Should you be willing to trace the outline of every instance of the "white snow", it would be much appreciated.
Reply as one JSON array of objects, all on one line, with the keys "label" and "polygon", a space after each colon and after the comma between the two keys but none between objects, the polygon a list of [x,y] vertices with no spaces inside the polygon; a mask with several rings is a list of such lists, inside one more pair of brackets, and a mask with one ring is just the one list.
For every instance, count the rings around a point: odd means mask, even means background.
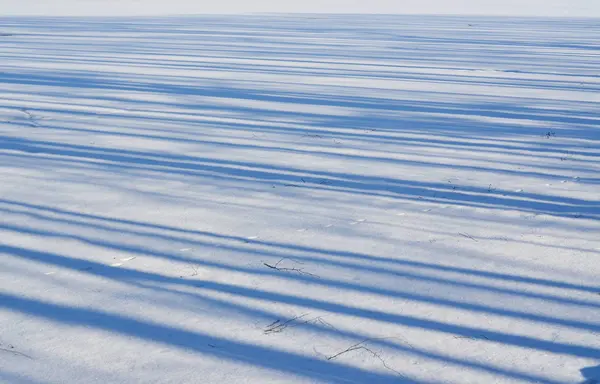
[{"label": "white snow", "polygon": [[[417,16],[260,15],[129,18],[0,17],[0,383],[524,383],[573,384],[600,380],[600,30],[597,19],[574,19]],[[593,8],[596,3],[579,1],[572,5]]]},{"label": "white snow", "polygon": [[1,9],[2,15],[109,16],[138,15],[221,14],[259,13],[323,13],[420,14],[521,16],[572,17],[600,17],[600,2],[596,0],[416,0],[305,0],[299,1],[279,0],[223,0],[215,1],[197,0],[68,0],[2,0]]}]

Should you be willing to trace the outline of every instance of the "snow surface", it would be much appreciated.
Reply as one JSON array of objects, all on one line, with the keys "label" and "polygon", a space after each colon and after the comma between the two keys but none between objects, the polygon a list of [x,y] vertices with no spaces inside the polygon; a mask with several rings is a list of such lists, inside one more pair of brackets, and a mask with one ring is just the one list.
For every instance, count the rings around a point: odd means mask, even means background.
[{"label": "snow surface", "polygon": [[597,19],[571,19],[313,15],[156,18],[0,18],[0,382],[12,383],[566,383],[600,381],[600,30]]},{"label": "snow surface", "polygon": [[324,13],[421,14],[521,16],[600,17],[600,1],[596,0],[304,0],[300,1],[280,0],[221,0],[215,1],[197,0],[33,0],[2,0],[0,12],[4,15],[106,16],[172,15],[193,13],[197,14],[284,13]]}]

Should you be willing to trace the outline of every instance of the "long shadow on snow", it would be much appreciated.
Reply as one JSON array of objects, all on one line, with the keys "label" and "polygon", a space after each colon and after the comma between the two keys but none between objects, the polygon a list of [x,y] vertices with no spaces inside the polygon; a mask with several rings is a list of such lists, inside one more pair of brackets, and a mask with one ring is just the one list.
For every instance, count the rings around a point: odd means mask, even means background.
[{"label": "long shadow on snow", "polygon": [[[188,156],[85,146],[8,137],[0,137],[0,148],[22,151],[28,153],[38,153],[71,157],[74,164],[86,163],[101,168],[150,170],[154,172],[199,177],[223,177],[229,180],[275,184],[280,186],[307,189],[337,191],[366,195],[385,196],[420,202],[435,202],[462,206],[479,207],[504,210],[508,209],[560,216],[572,216],[597,220],[600,218],[600,202],[573,198],[503,190],[492,191],[484,187],[461,186],[457,189],[447,183],[434,183],[346,173],[318,171],[256,163],[221,160]],[[93,160],[104,160],[102,164]]]},{"label": "long shadow on snow", "polygon": [[[77,270],[84,273],[97,274],[114,279],[120,277],[124,279],[144,280],[181,285],[189,285],[198,289],[224,293],[261,300],[274,301],[334,313],[407,326],[407,327],[431,330],[452,335],[492,341],[503,344],[535,349],[548,352],[583,357],[596,357],[600,351],[595,348],[547,341],[525,336],[513,335],[502,332],[445,323],[439,321],[372,310],[357,308],[335,303],[256,289],[208,281],[190,281],[158,275],[152,273],[115,268],[87,260],[77,260],[64,256],[43,252],[38,252],[10,246],[0,246],[0,250],[7,254],[48,264]],[[439,305],[444,300],[434,300],[422,297],[413,299],[425,302],[429,301]],[[576,322],[555,319],[556,324],[574,326]],[[510,315],[510,311],[495,310],[491,313]],[[539,316],[530,315],[521,317],[540,321]],[[472,310],[474,306],[461,304],[460,307]],[[588,328],[592,325],[576,324]],[[151,254],[155,252],[146,250],[145,254]],[[598,326],[591,326],[596,331]],[[132,248],[123,247],[125,251]],[[312,279],[302,279],[310,282]],[[290,278],[289,274],[284,278]],[[448,301],[445,305],[451,305]]]},{"label": "long shadow on snow", "polygon": [[397,375],[371,372],[330,361],[321,360],[293,353],[241,342],[233,341],[203,333],[190,331],[101,311],[79,308],[0,293],[0,307],[32,316],[74,326],[85,326],[131,337],[163,344],[228,360],[288,373],[309,378],[323,380],[332,383],[345,384],[349,382],[380,383],[427,383],[413,380],[405,380]]},{"label": "long shadow on snow", "polygon": [[[248,244],[249,240],[243,237],[182,228],[164,225],[83,213],[57,208],[9,200],[0,199],[0,203],[9,207],[16,207],[37,210],[37,214],[28,213],[29,217],[34,218],[42,217],[61,223],[70,223],[76,226],[88,227],[112,233],[121,231],[136,236],[145,236],[162,238],[166,240],[212,247],[219,241],[232,241],[239,246]],[[295,257],[306,257],[314,254],[328,256],[342,260],[350,260],[355,263],[362,262],[381,264],[383,269],[392,266],[403,266],[422,269],[426,271],[439,271],[503,281],[507,281],[535,286],[558,288],[591,293],[600,293],[600,288],[593,286],[574,284],[562,280],[558,281],[515,274],[511,274],[447,265],[432,262],[403,259],[396,257],[383,258],[355,252],[305,246],[287,243],[254,239],[251,244],[267,247],[277,257],[288,255],[292,252],[296,252]],[[341,266],[362,268],[365,264],[339,264]],[[63,220],[59,218],[45,216],[48,214],[64,215],[68,218]],[[16,213],[14,209],[2,207],[2,211],[6,213]],[[197,236],[206,240],[197,240],[184,237],[189,235]],[[320,259],[305,259],[309,261],[323,262]],[[242,250],[246,252],[251,251],[249,247]],[[523,268],[522,264],[512,266]],[[222,246],[227,244],[218,244]]]},{"label": "long shadow on snow", "polygon": [[[358,309],[341,305],[253,289],[232,286],[225,284],[213,283],[174,278],[152,273],[116,268],[89,261],[80,260],[49,253],[8,246],[2,246],[0,252],[38,262],[75,270],[95,276],[113,279],[123,283],[135,283],[145,288],[156,289],[143,283],[146,282],[185,285],[197,288],[199,292],[192,295],[197,299],[208,299],[202,295],[202,291],[215,291],[228,293],[238,296],[242,296],[303,306],[315,310],[349,314],[354,316],[362,314],[375,314],[375,319],[382,321],[394,321],[390,317],[406,318],[407,317]],[[492,366],[441,355],[383,340],[373,340],[372,344],[398,350],[406,353],[444,361],[453,364],[497,374],[517,379],[524,379],[544,383],[555,383],[554,381],[522,373],[510,371]],[[595,350],[589,348],[549,342],[516,336],[504,335],[510,338],[502,341],[512,345],[515,340],[527,340],[525,347],[568,354],[587,355]],[[32,309],[27,306],[37,301],[26,299],[22,300],[10,295],[0,294],[0,305],[40,317],[55,318],[39,308],[55,308],[55,304],[34,305]],[[169,344],[189,350],[190,346],[177,340],[171,342],[165,339],[163,333],[170,334],[171,327],[158,328],[159,336],[154,339],[143,331],[139,333],[132,328],[122,329],[113,325],[114,322],[110,321],[97,328],[122,333],[156,342]],[[227,350],[223,352],[238,360],[246,362],[246,356],[240,357],[236,352],[240,350],[235,343],[208,336],[206,343],[193,344],[198,348],[193,350],[203,353],[215,352],[205,344],[211,344]],[[261,317],[274,317],[275,314],[223,301],[219,301],[214,304],[230,307],[234,310]],[[399,323],[411,327],[415,326],[445,332],[456,327],[449,324],[437,323],[437,327],[429,328],[434,322],[423,320],[416,320],[414,324],[404,321]],[[362,335],[337,330],[313,324],[304,325],[320,333],[327,333],[359,339]],[[457,334],[476,339],[489,340],[489,332],[461,327],[457,327],[463,329]],[[87,310],[72,309],[75,317],[66,323],[79,323],[81,315]],[[292,366],[297,362],[297,355],[292,355],[292,359],[285,361]],[[98,326],[85,315],[88,320],[80,322],[85,325]],[[106,321],[108,316],[100,315],[97,321]],[[99,315],[104,312],[94,312],[94,319]],[[289,355],[285,354],[280,359],[288,359]],[[289,367],[285,366],[279,370],[287,371]],[[189,341],[200,341],[196,336]],[[172,291],[179,295],[188,293]],[[298,375],[305,372],[292,371]],[[310,363],[314,359],[304,358]],[[56,317],[57,322],[63,320]]]}]

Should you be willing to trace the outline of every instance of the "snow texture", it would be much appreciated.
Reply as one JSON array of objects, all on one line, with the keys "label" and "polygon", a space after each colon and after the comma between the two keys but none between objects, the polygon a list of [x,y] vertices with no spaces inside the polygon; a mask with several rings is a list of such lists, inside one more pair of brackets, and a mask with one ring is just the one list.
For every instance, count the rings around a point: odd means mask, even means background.
[{"label": "snow texture", "polygon": [[600,1],[596,0],[416,0],[305,0],[299,1],[279,0],[224,0],[214,1],[198,0],[69,0],[2,0],[1,9],[3,15],[107,16],[173,15],[204,14],[276,13],[322,13],[421,14],[470,15],[570,17],[600,17]]},{"label": "snow texture", "polygon": [[332,15],[206,16],[188,17],[106,18],[3,17],[0,25],[0,383],[378,383],[459,384],[508,383],[582,384],[600,381],[600,30],[595,19]]}]

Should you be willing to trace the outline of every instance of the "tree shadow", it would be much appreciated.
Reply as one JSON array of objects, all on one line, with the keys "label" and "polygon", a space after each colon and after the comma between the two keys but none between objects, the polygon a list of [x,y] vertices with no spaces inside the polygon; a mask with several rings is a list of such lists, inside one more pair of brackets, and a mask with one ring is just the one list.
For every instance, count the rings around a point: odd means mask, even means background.
[{"label": "tree shadow", "polygon": [[585,368],[581,370],[581,373],[585,380],[580,384],[596,384],[600,383],[600,366],[594,366],[592,367]]},{"label": "tree shadow", "polygon": [[[379,311],[362,310],[337,304],[270,292],[196,280],[174,278],[146,272],[111,267],[97,263],[23,248],[3,246],[0,250],[3,254],[70,269],[83,273],[141,286],[147,289],[170,290],[178,295],[191,295],[180,291],[160,287],[171,285],[189,285],[197,289],[192,295],[194,299],[210,300],[213,304],[224,305],[239,311],[263,318],[276,318],[276,314],[227,302],[218,302],[203,295],[212,291],[257,299],[297,305],[310,309],[368,318],[407,326],[434,330],[471,339],[521,346],[538,350],[582,357],[594,357],[600,352],[594,349],[506,334],[407,317]],[[99,311],[76,308],[22,298],[6,294],[0,294],[0,306],[23,313],[64,323],[91,326],[101,329],[208,354],[225,355],[234,360],[305,376],[304,368],[313,375],[308,377],[344,382],[359,372],[359,378],[385,380],[380,382],[398,382],[398,376],[364,376],[361,371],[337,369],[336,365],[328,372],[325,363],[311,358],[301,359],[274,350],[259,348],[254,349],[209,335],[201,335],[157,325]],[[436,354],[411,345],[383,340],[372,340],[373,345],[389,348],[409,354],[443,361],[447,363],[516,379],[554,383],[553,381],[522,372],[511,371],[490,365],[473,362],[447,355]],[[317,324],[304,325],[323,334],[334,334],[358,340],[366,340],[364,335],[342,331]],[[280,360],[271,359],[277,353],[287,364],[279,368]],[[263,359],[271,360],[266,365],[256,362]],[[423,382],[412,379],[406,382]],[[215,352],[214,348],[224,348]]]},{"label": "tree shadow", "polygon": [[[137,190],[139,180],[213,187],[219,194],[287,196],[307,205],[316,201],[342,209],[386,202],[386,207],[431,204],[455,208],[492,211],[487,220],[500,223],[502,214],[547,215],[566,231],[548,248],[598,257],[589,244],[574,245],[573,234],[595,231],[600,218],[600,203],[597,198],[600,121],[597,99],[600,66],[588,57],[598,52],[596,22],[580,20],[556,26],[553,20],[481,19],[481,27],[473,28],[465,18],[411,18],[378,16],[216,17],[195,18],[111,19],[0,18],[7,31],[0,42],[0,117],[0,162],[41,190],[50,179],[117,191],[172,204],[181,202],[176,192]],[[283,319],[269,304],[346,318],[360,325],[338,329],[312,320],[301,325],[316,337],[331,337],[351,345],[369,340],[369,344],[397,354],[397,359],[418,359],[511,381],[560,384],[546,374],[459,353],[445,346],[467,340],[481,346],[484,354],[496,347],[587,360],[600,356],[597,344],[567,341],[532,331],[535,327],[577,333],[598,333],[598,287],[571,270],[522,261],[494,259],[489,248],[426,243],[430,255],[458,254],[469,263],[411,256],[411,249],[374,252],[282,239],[253,239],[217,230],[202,230],[63,207],[43,201],[35,203],[14,193],[0,198],[0,234],[8,239],[0,245],[0,254],[10,276],[44,267],[132,288],[163,311],[193,311],[198,304],[266,323]],[[65,325],[85,327],[307,379],[335,383],[405,383],[436,384],[439,380],[418,379],[393,370],[376,354],[385,366],[367,370],[335,359],[235,339],[142,318],[12,293],[8,287],[0,293],[0,307],[9,312]],[[171,265],[204,268],[265,283],[251,286],[199,276],[185,277],[141,268],[112,266],[95,252],[138,257]],[[394,339],[375,339],[361,326],[365,323],[440,336],[444,349]],[[574,196],[567,190],[545,189],[521,190],[513,184],[493,185],[487,182],[509,177],[513,180],[572,182],[584,193]],[[76,256],[53,246],[72,242],[91,253]],[[434,309],[445,315],[417,314],[403,310],[410,305]],[[587,384],[599,380],[596,367],[581,370]],[[304,264],[300,268],[272,268],[284,259]],[[175,245],[200,251],[189,255],[169,250]],[[274,207],[279,214],[300,215],[292,209]],[[228,201],[247,210],[253,202]],[[528,330],[510,329],[509,324],[528,324]],[[305,294],[306,288],[320,289],[321,296]],[[482,320],[476,324],[465,322],[463,316]],[[343,302],[334,294],[341,293],[353,299]],[[0,379],[13,380],[11,374],[0,372]],[[386,305],[369,306],[374,297]],[[34,274],[26,279],[49,281]],[[472,179],[454,180],[457,173]]]}]

